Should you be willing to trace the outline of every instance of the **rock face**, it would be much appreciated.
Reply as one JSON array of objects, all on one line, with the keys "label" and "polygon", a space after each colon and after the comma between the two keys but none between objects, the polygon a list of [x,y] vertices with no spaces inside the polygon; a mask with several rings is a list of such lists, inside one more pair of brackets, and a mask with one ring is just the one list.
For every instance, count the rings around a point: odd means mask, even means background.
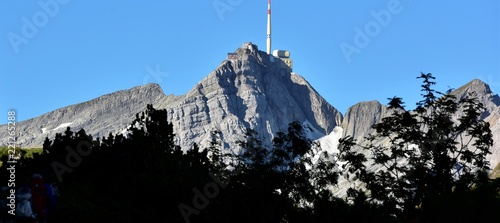
[{"label": "rock face", "polygon": [[474,97],[478,98],[483,105],[485,109],[481,116],[484,120],[490,124],[490,128],[492,132],[494,142],[491,148],[491,154],[486,157],[490,162],[490,168],[493,170],[500,161],[500,124],[498,121],[500,118],[500,97],[492,92],[489,86],[485,83],[477,79],[475,79],[461,87],[455,90],[451,93],[457,97],[457,99],[461,99],[465,97],[470,94]]},{"label": "rock face", "polygon": [[459,99],[466,97],[468,94],[472,94],[472,96],[477,97],[484,106],[486,111],[483,114],[483,118],[485,118],[492,114],[495,109],[500,105],[500,97],[492,92],[489,86],[485,83],[478,79],[474,79],[465,85],[453,91],[452,94],[456,96]]},{"label": "rock face", "polygon": [[497,165],[500,163],[500,106],[493,110],[492,113],[485,120],[485,121],[489,122],[491,131],[492,129],[493,141],[492,154],[490,154],[487,158],[490,162],[490,166],[492,169]]},{"label": "rock face", "polygon": [[[84,129],[95,137],[106,136],[111,132],[119,132],[129,123],[137,112],[143,111],[146,105],[175,99],[175,96],[165,96],[159,85],[155,84],[150,84],[126,90],[118,91],[83,103],[67,106],[45,114],[38,117],[23,121],[17,123],[18,145],[24,148],[41,147],[45,137],[53,138],[55,134],[65,131],[67,126],[71,127],[74,130]],[[2,140],[6,140],[6,125],[0,126]]]},{"label": "rock face", "polygon": [[350,107],[345,114],[344,119],[342,123],[342,128],[344,129],[343,136],[352,136],[355,140],[359,141],[373,132],[372,126],[377,123],[381,122],[382,118],[389,115],[387,107],[374,100],[375,101],[361,102]]},{"label": "rock face", "polygon": [[[41,147],[46,136],[53,138],[56,132],[63,132],[68,125],[74,130],[84,129],[95,137],[106,136],[110,133],[119,133],[124,131],[131,122],[136,113],[143,111],[147,104],[153,104],[155,108],[167,108],[169,121],[173,123],[179,145],[185,149],[190,148],[195,142],[203,145],[211,139],[211,132],[218,130],[226,148],[234,148],[235,142],[240,139],[247,128],[253,128],[269,141],[278,130],[285,130],[290,122],[297,121],[308,125],[312,136],[318,138],[329,133],[335,126],[340,125],[343,116],[319,95],[305,79],[298,75],[284,70],[280,60],[271,62],[267,54],[258,50],[256,45],[245,45],[236,51],[238,58],[234,60],[225,60],[218,67],[183,96],[165,96],[158,84],[151,84],[105,95],[90,101],[62,108],[32,119],[18,123],[18,142],[21,147]],[[6,125],[0,127],[0,134],[3,140],[6,132]]]},{"label": "rock face", "polygon": [[266,138],[271,139],[273,134],[280,130],[285,130],[291,121],[308,122],[312,125],[312,129],[319,131],[319,137],[328,133],[336,126],[340,124],[342,117],[340,113],[323,99],[302,77],[293,73],[284,72],[278,61],[271,63],[267,54],[257,50],[256,46],[251,45],[247,48],[237,49],[238,59],[233,61],[226,60],[214,71],[201,81],[185,95],[183,99],[175,103],[160,105],[168,109],[170,118],[179,134],[181,145],[190,146],[194,139],[201,141],[209,140],[210,132],[216,130],[222,132],[223,141],[227,143],[226,146],[239,139],[248,128],[253,128]]}]

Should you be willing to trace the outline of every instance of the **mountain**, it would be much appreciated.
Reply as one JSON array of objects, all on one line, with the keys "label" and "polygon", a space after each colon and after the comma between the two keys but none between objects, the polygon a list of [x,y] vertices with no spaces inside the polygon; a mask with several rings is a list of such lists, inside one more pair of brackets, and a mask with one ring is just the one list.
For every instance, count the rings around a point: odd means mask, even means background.
[{"label": "mountain", "polygon": [[[75,130],[83,128],[89,133],[96,137],[106,136],[111,132],[119,132],[131,122],[136,112],[142,112],[147,104],[155,104],[161,101],[171,101],[177,98],[173,96],[165,96],[160,86],[156,84],[150,84],[133,88],[129,90],[123,90],[108,94],[89,101],[65,107],[49,112],[38,117],[16,123],[16,129],[18,136],[18,145],[24,148],[41,147],[45,137],[53,138],[55,134],[65,131],[68,126]],[[1,135],[6,133],[6,125],[0,126]],[[6,139],[5,135],[2,135],[2,140]]]},{"label": "mountain", "polygon": [[[118,133],[126,134],[128,126],[136,114],[144,110],[147,104],[153,104],[155,108],[167,109],[169,121],[173,123],[178,143],[185,149],[191,148],[194,142],[205,146],[211,139],[212,131],[217,131],[224,144],[225,149],[237,150],[236,141],[241,140],[247,128],[253,128],[269,143],[276,131],[285,130],[289,122],[296,121],[304,124],[310,138],[315,139],[329,152],[335,152],[339,137],[350,135],[359,142],[363,142],[365,136],[372,133],[371,126],[390,114],[386,106],[377,101],[360,102],[349,108],[344,116],[331,105],[302,77],[286,69],[287,65],[277,58],[272,62],[266,53],[258,50],[257,45],[245,44],[234,52],[236,57],[223,61],[219,66],[184,95],[165,95],[158,84],[149,84],[111,93],[86,102],[68,106],[22,122],[17,123],[18,142],[20,146],[26,148],[41,147],[45,137],[53,138],[56,133],[63,132],[68,126],[76,131],[82,128],[96,138]],[[469,93],[473,93],[484,105],[486,109],[482,117],[490,124],[494,139],[492,154],[488,156],[493,169],[500,161],[500,97],[492,92],[488,85],[479,80],[474,80],[451,92],[459,99],[464,97]],[[0,136],[5,144],[7,137],[7,125],[1,125]]]},{"label": "mountain", "polygon": [[[226,149],[235,147],[236,140],[240,140],[247,128],[253,128],[269,141],[277,131],[285,130],[290,122],[297,121],[308,126],[309,135],[315,139],[326,135],[342,122],[342,115],[322,97],[314,89],[304,78],[285,69],[286,65],[279,58],[272,62],[266,53],[258,50],[257,45],[245,44],[236,50],[237,58],[232,60],[225,60],[212,72],[184,95],[178,96],[164,94],[159,85],[150,84],[108,94],[86,102],[64,107],[32,119],[26,120],[18,123],[18,143],[22,148],[41,147],[46,136],[52,138],[58,132],[63,132],[69,126],[75,131],[82,128],[95,137],[106,136],[110,133],[126,133],[127,125],[131,123],[135,114],[144,110],[147,104],[153,104],[155,108],[167,108],[169,121],[173,123],[178,143],[183,149],[191,148],[194,142],[204,145],[211,139],[211,132],[218,131]],[[6,139],[6,125],[0,127],[2,139]]]},{"label": "mountain", "polygon": [[[490,124],[490,128],[492,132],[494,143],[491,149],[492,154],[488,155],[487,158],[490,162],[490,168],[493,169],[500,161],[500,97],[492,92],[489,86],[480,80],[475,79],[451,92],[458,100],[463,98],[470,94],[478,99],[483,105],[485,109],[481,117]],[[350,107],[346,112],[341,126],[343,130],[342,137],[351,136],[358,142],[363,143],[366,136],[373,132],[371,126],[376,123],[381,122],[383,118],[389,116],[391,112],[386,106],[377,101],[370,101],[366,102],[361,102]],[[325,148],[330,151],[335,150],[331,148]],[[384,140],[378,143],[388,143]]]},{"label": "mountain", "polygon": [[[318,141],[321,145],[322,151],[327,151],[331,153],[337,153],[338,139],[342,137],[351,136],[358,143],[363,145],[369,142],[364,138],[375,132],[371,127],[375,124],[381,122],[383,118],[391,115],[392,111],[386,106],[377,101],[367,101],[358,103],[350,107],[345,114],[341,126],[336,127],[330,134],[319,139]],[[484,105],[485,110],[482,115],[485,121],[489,122],[493,137],[494,143],[491,149],[491,154],[487,156],[487,160],[490,161],[490,167],[493,171],[491,176],[495,177],[500,175],[500,97],[493,93],[487,84],[476,79],[451,92],[458,100],[466,97],[469,93],[478,98],[480,102]],[[332,188],[333,194],[338,197],[345,197],[348,188],[354,185],[357,187],[363,187],[361,183],[357,181],[348,181],[346,178],[340,177],[336,188]],[[387,146],[390,142],[386,138],[373,143]],[[367,157],[371,157],[371,151],[359,151]],[[373,171],[377,170],[375,166],[368,165],[368,170]]]}]

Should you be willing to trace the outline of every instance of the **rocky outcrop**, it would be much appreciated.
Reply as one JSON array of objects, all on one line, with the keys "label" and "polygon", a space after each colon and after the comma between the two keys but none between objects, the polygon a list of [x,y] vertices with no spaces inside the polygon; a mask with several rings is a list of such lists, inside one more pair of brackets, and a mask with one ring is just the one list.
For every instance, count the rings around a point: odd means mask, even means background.
[{"label": "rocky outcrop", "polygon": [[492,132],[493,140],[493,145],[491,148],[491,154],[486,157],[490,162],[490,168],[493,169],[500,161],[500,121],[499,123],[500,115],[500,97],[492,92],[489,86],[485,83],[478,79],[474,79],[468,83],[452,92],[457,98],[457,99],[461,99],[465,97],[470,94],[474,97],[478,98],[483,105],[485,109],[482,115],[483,119],[490,124],[490,128]]},{"label": "rocky outcrop", "polygon": [[374,100],[375,101],[361,102],[350,107],[347,111],[344,117],[342,124],[342,128],[344,129],[343,136],[350,136],[359,141],[373,132],[372,126],[377,123],[381,122],[383,117],[385,117],[389,114],[387,107]]},{"label": "rocky outcrop", "polygon": [[500,97],[492,92],[489,86],[485,83],[478,79],[475,79],[461,87],[453,91],[452,94],[455,95],[458,99],[462,99],[470,94],[474,97],[478,98],[480,102],[484,105],[485,111],[483,114],[483,118],[485,118],[492,114],[495,109],[500,105]]},{"label": "rocky outcrop", "polygon": [[[53,138],[56,133],[65,131],[67,126],[77,130],[83,128],[95,137],[107,136],[111,132],[115,133],[121,131],[129,124],[136,113],[142,111],[147,104],[154,104],[160,101],[166,101],[175,99],[175,96],[165,96],[160,86],[156,84],[148,84],[143,86],[137,87],[127,90],[123,90],[108,94],[89,101],[61,108],[38,117],[16,123],[18,136],[17,142],[19,146],[26,148],[37,147],[41,147],[46,137]],[[0,129],[2,139],[5,140],[6,127],[4,124]]]}]

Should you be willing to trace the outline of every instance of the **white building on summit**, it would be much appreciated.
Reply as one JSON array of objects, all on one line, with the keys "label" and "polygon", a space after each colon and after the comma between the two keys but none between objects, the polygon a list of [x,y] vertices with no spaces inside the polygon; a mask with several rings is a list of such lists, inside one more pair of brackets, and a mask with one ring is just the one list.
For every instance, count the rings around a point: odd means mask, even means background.
[{"label": "white building on summit", "polygon": [[280,59],[286,66],[281,68],[287,69],[290,72],[292,72],[293,68],[293,61],[290,57],[290,51],[286,50],[274,50],[272,56],[273,56]]}]

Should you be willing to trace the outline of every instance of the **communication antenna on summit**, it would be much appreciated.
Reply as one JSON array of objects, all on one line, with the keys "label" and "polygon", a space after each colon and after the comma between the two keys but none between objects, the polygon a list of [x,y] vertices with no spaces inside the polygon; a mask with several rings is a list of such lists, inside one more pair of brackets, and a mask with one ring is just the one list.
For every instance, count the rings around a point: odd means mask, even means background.
[{"label": "communication antenna on summit", "polygon": [[271,0],[268,0],[268,10],[267,27],[267,46],[266,51],[269,56],[270,54],[270,58],[272,58],[271,49]]},{"label": "communication antenna on summit", "polygon": [[290,51],[286,50],[277,50],[271,51],[271,0],[268,0],[268,9],[267,30],[267,42],[266,51],[270,58],[270,62],[274,62],[276,58],[280,60],[284,63],[280,63],[282,67],[284,72],[292,72],[293,65],[293,61],[290,57]]}]

